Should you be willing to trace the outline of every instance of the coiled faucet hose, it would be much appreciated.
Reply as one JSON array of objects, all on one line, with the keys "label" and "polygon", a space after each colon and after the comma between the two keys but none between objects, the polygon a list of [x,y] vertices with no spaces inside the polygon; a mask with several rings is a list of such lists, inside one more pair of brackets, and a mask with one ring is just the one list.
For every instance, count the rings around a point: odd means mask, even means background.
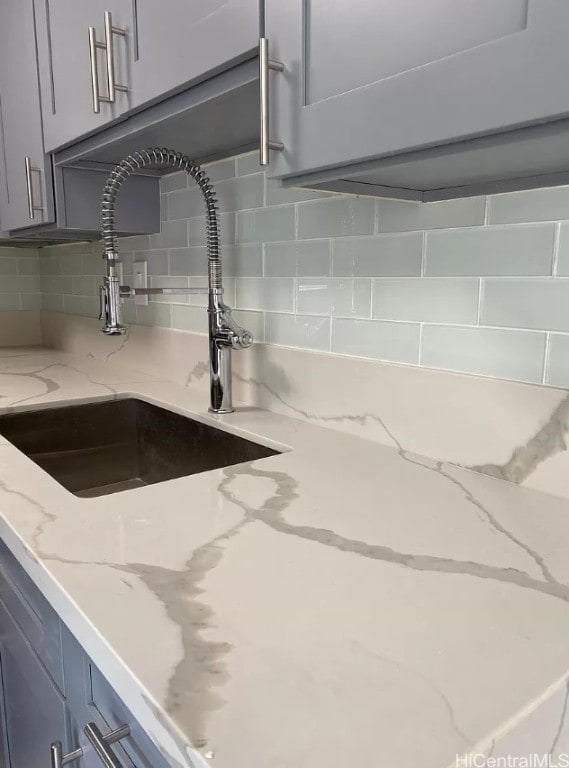
[{"label": "coiled faucet hose", "polygon": [[219,229],[218,208],[214,190],[210,180],[200,166],[193,163],[188,157],[169,149],[161,148],[147,148],[133,153],[120,162],[109,175],[102,194],[100,219],[101,231],[106,256],[113,258],[118,251],[118,246],[115,223],[115,213],[116,199],[122,185],[127,178],[140,169],[152,166],[161,167],[165,166],[175,170],[186,171],[193,179],[201,191],[204,198],[206,213],[206,232],[209,284],[211,289],[222,289],[222,276],[219,245]]}]

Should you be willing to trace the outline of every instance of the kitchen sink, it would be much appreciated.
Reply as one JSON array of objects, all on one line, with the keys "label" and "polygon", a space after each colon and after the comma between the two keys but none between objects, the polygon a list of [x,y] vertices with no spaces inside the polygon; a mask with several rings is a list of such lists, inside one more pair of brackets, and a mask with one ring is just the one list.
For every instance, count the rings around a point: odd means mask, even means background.
[{"label": "kitchen sink", "polygon": [[82,497],[101,496],[275,455],[279,452],[241,437],[135,398],[50,408],[41,410],[0,415],[0,434],[73,494]]}]

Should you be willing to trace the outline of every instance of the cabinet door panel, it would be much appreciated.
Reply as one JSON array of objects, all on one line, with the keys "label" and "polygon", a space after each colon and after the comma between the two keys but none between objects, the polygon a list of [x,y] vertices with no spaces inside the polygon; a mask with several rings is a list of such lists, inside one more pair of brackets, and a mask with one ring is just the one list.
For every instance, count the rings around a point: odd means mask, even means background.
[{"label": "cabinet door panel", "polygon": [[133,106],[138,106],[181,88],[187,84],[198,82],[254,54],[258,40],[258,0],[162,0],[159,4],[154,0],[136,0],[137,53],[133,67]]},{"label": "cabinet door panel", "polygon": [[0,540],[0,598],[47,669],[60,690],[64,689],[63,671],[61,651],[61,624],[58,616],[9,551],[4,543]]},{"label": "cabinet door panel", "polygon": [[[132,0],[91,0],[87,3],[74,0],[35,0],[45,145],[49,152],[102,127],[118,117],[129,108],[129,94],[117,92],[115,104],[101,103],[99,114],[94,112],[90,60],[88,27],[93,26],[96,30],[97,41],[104,42],[104,11],[111,11],[113,26],[126,29],[126,37],[113,36],[114,48],[114,63],[117,82],[128,86],[130,53],[132,46]],[[108,94],[105,55],[105,51],[97,50],[99,88],[102,96]]]},{"label": "cabinet door panel", "polygon": [[50,743],[60,739],[67,751],[70,745],[65,701],[0,600],[0,645],[1,665],[5,710],[5,721],[10,764],[10,768],[27,768],[49,764]]},{"label": "cabinet door panel", "polygon": [[[51,166],[44,154],[35,39],[34,17],[32,0],[3,0],[0,4],[0,119],[5,170],[1,191],[2,227],[7,231],[50,222],[54,220],[53,201],[51,190]],[[28,185],[31,185],[32,204],[37,210],[30,211],[28,201]],[[32,168],[38,169],[26,173],[26,156]]]},{"label": "cabinet door panel", "polygon": [[[84,725],[89,722],[95,722],[103,734],[125,724],[130,726],[130,735],[112,746],[125,768],[168,768],[168,764],[159,752],[147,733],[143,730],[129,710],[68,630],[64,628],[63,637],[64,662],[67,681],[72,681],[68,687],[68,705],[73,714],[75,721]],[[89,747],[85,751],[85,759],[90,756]]]},{"label": "cabinet door panel", "polygon": [[271,138],[285,143],[285,152],[271,155],[272,173],[283,176],[370,159],[500,131],[569,115],[569,92],[564,81],[569,62],[569,4],[551,0],[438,0],[426,3],[422,0],[330,3],[325,0],[266,0],[266,22],[272,57],[285,63],[285,73],[271,73]]}]

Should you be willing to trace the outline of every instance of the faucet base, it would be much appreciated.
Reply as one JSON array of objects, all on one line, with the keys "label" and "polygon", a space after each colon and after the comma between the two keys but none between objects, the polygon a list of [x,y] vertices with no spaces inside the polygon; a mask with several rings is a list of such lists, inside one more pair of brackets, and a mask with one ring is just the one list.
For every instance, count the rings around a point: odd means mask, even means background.
[{"label": "faucet base", "polygon": [[218,415],[229,414],[234,412],[234,407],[221,409],[216,409],[210,406],[209,408],[208,406],[208,412]]}]

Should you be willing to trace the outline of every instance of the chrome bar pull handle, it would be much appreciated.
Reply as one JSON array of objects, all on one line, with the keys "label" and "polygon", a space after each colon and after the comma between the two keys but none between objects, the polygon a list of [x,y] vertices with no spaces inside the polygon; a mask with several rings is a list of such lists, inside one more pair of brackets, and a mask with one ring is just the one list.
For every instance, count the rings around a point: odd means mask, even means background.
[{"label": "chrome bar pull handle", "polygon": [[30,157],[26,156],[25,159],[25,169],[26,179],[27,195],[29,218],[34,220],[35,216],[33,200],[32,180],[31,173],[31,162]]},{"label": "chrome bar pull handle", "polygon": [[62,768],[63,764],[63,760],[62,745],[60,741],[56,741],[51,744],[50,749],[50,762],[51,768]]},{"label": "chrome bar pull handle", "polygon": [[[105,43],[97,41],[95,27],[89,26],[89,45],[93,106],[94,113],[100,114],[100,103],[115,103],[117,91],[128,92],[127,86],[116,84],[114,66],[114,44],[113,35],[126,36],[126,30],[113,26],[111,12],[106,11],[104,15],[105,37]],[[97,53],[98,49],[105,51],[108,92],[108,95],[102,95],[100,91]]]},{"label": "chrome bar pull handle", "polygon": [[43,206],[39,206],[34,203],[33,184],[33,180],[32,173],[36,173],[41,174],[41,170],[39,168],[32,166],[30,156],[25,156],[25,165],[26,185],[28,208],[29,218],[33,220],[35,219],[35,212],[43,212]]},{"label": "chrome bar pull handle", "polygon": [[269,59],[269,40],[263,37],[259,39],[259,69],[260,91],[260,165],[264,167],[269,165],[269,150],[283,151],[284,147],[284,143],[277,141],[270,140],[269,122],[269,74],[270,70],[280,72],[284,72],[284,63]]},{"label": "chrome bar pull handle", "polygon": [[91,722],[84,727],[85,734],[105,768],[123,768],[121,763],[111,749],[111,745],[130,734],[130,729],[128,725],[124,725],[103,736],[96,724]]},{"label": "chrome bar pull handle", "polygon": [[114,64],[114,44],[113,35],[117,35],[122,37],[126,37],[126,32],[123,28],[114,27],[112,23],[112,15],[110,11],[105,11],[104,17],[105,35],[105,42],[104,47],[106,51],[107,72],[108,86],[108,97],[110,102],[114,103],[116,99],[116,91],[127,92],[128,90],[127,86],[116,83]]},{"label": "chrome bar pull handle", "polygon": [[50,749],[50,764],[51,768],[61,768],[71,762],[80,758],[83,754],[83,750],[79,748],[65,755],[63,754],[61,741],[56,741],[51,744]]},{"label": "chrome bar pull handle", "polygon": [[95,27],[89,26],[89,45],[90,63],[92,90],[93,104],[93,110],[95,114],[100,114],[100,102],[110,102],[109,98],[100,94],[99,83],[99,78],[97,56],[97,50],[106,50],[106,46],[102,43],[99,43],[96,38],[96,32]]}]

